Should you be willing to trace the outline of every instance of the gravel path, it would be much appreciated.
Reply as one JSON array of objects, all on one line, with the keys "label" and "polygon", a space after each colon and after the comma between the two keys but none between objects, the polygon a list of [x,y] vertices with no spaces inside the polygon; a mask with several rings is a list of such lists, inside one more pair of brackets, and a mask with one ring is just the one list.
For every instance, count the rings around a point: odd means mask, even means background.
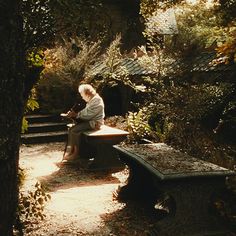
[{"label": "gravel path", "polygon": [[51,196],[51,200],[46,203],[44,212],[47,216],[44,220],[27,225],[24,231],[26,236],[76,236],[80,235],[125,236],[136,235],[140,236],[148,235],[156,220],[155,214],[138,203],[121,203],[115,200],[113,196],[118,187],[124,184],[128,175],[128,169],[122,171],[113,173],[99,173],[82,170],[75,166],[68,166],[58,167],[56,163],[60,161],[62,157],[64,147],[64,143],[50,143],[46,144],[22,146],[20,150],[20,167],[24,169],[26,174],[26,179],[23,188],[24,191],[32,190],[36,182],[40,181],[47,191]]}]

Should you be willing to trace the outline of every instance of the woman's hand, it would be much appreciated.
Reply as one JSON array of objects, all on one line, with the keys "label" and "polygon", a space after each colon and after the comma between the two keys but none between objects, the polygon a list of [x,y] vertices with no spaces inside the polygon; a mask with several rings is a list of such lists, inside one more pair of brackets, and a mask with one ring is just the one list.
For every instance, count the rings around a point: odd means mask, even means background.
[{"label": "woman's hand", "polygon": [[78,113],[73,111],[72,109],[72,111],[68,111],[67,113],[67,117],[70,118],[76,118],[76,117]]}]

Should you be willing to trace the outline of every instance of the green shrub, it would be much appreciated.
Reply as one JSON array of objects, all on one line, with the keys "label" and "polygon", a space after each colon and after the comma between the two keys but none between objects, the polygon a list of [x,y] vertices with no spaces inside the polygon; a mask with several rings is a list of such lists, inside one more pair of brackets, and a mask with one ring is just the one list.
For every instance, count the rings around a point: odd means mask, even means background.
[{"label": "green shrub", "polygon": [[143,142],[144,139],[150,139],[155,140],[158,138],[157,137],[149,124],[150,114],[151,114],[148,108],[149,107],[143,107],[137,112],[128,112],[127,121],[127,128],[129,132],[129,137],[128,135],[129,142],[139,142],[137,143]]},{"label": "green shrub", "polygon": [[[29,114],[28,113],[35,110],[39,108],[39,105],[36,99],[35,89],[33,89],[32,88],[31,93],[27,101],[25,109],[25,114]],[[26,130],[27,132],[28,126],[28,122],[25,116],[24,116],[22,120],[22,124],[21,133],[25,133]]]},{"label": "green shrub", "polygon": [[18,212],[20,220],[23,224],[31,223],[35,221],[42,220],[45,218],[45,214],[43,213],[45,205],[46,202],[51,199],[50,195],[45,192],[45,191],[39,182],[38,181],[35,185],[35,190],[27,192],[26,194],[21,192],[20,193],[19,197]]},{"label": "green shrub", "polygon": [[42,78],[36,88],[37,92],[37,98],[40,105],[40,107],[39,112],[43,113],[56,114],[66,111],[74,104],[76,99],[77,89],[73,87],[64,80],[59,78],[56,76],[52,76],[49,78]]}]

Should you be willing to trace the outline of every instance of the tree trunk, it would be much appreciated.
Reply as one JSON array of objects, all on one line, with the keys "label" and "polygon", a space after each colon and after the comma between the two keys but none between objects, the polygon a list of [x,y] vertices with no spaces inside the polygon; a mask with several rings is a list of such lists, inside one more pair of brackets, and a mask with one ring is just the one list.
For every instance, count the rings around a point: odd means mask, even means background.
[{"label": "tree trunk", "polygon": [[20,134],[22,116],[24,103],[23,98],[23,86],[24,80],[22,74],[23,67],[22,36],[22,22],[19,9],[20,1],[18,0],[0,0],[0,236],[12,236],[16,210],[18,199],[18,186],[17,182],[19,154]]}]

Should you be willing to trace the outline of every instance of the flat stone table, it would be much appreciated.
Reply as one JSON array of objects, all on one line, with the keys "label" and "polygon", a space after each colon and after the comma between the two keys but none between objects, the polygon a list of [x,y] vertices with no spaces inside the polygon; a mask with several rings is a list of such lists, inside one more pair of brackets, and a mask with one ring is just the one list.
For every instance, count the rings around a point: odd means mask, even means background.
[{"label": "flat stone table", "polygon": [[168,216],[158,222],[157,227],[158,236],[204,236],[208,235],[227,236],[227,228],[219,218],[214,214],[210,210],[212,196],[216,193],[225,189],[225,181],[227,176],[236,175],[236,172],[202,160],[198,159],[176,150],[163,143],[154,143],[156,144],[115,145],[114,147],[119,154],[121,160],[129,166],[130,172],[128,183],[125,189],[141,188],[151,182],[155,188],[153,191],[164,192],[172,198],[175,204]]}]

